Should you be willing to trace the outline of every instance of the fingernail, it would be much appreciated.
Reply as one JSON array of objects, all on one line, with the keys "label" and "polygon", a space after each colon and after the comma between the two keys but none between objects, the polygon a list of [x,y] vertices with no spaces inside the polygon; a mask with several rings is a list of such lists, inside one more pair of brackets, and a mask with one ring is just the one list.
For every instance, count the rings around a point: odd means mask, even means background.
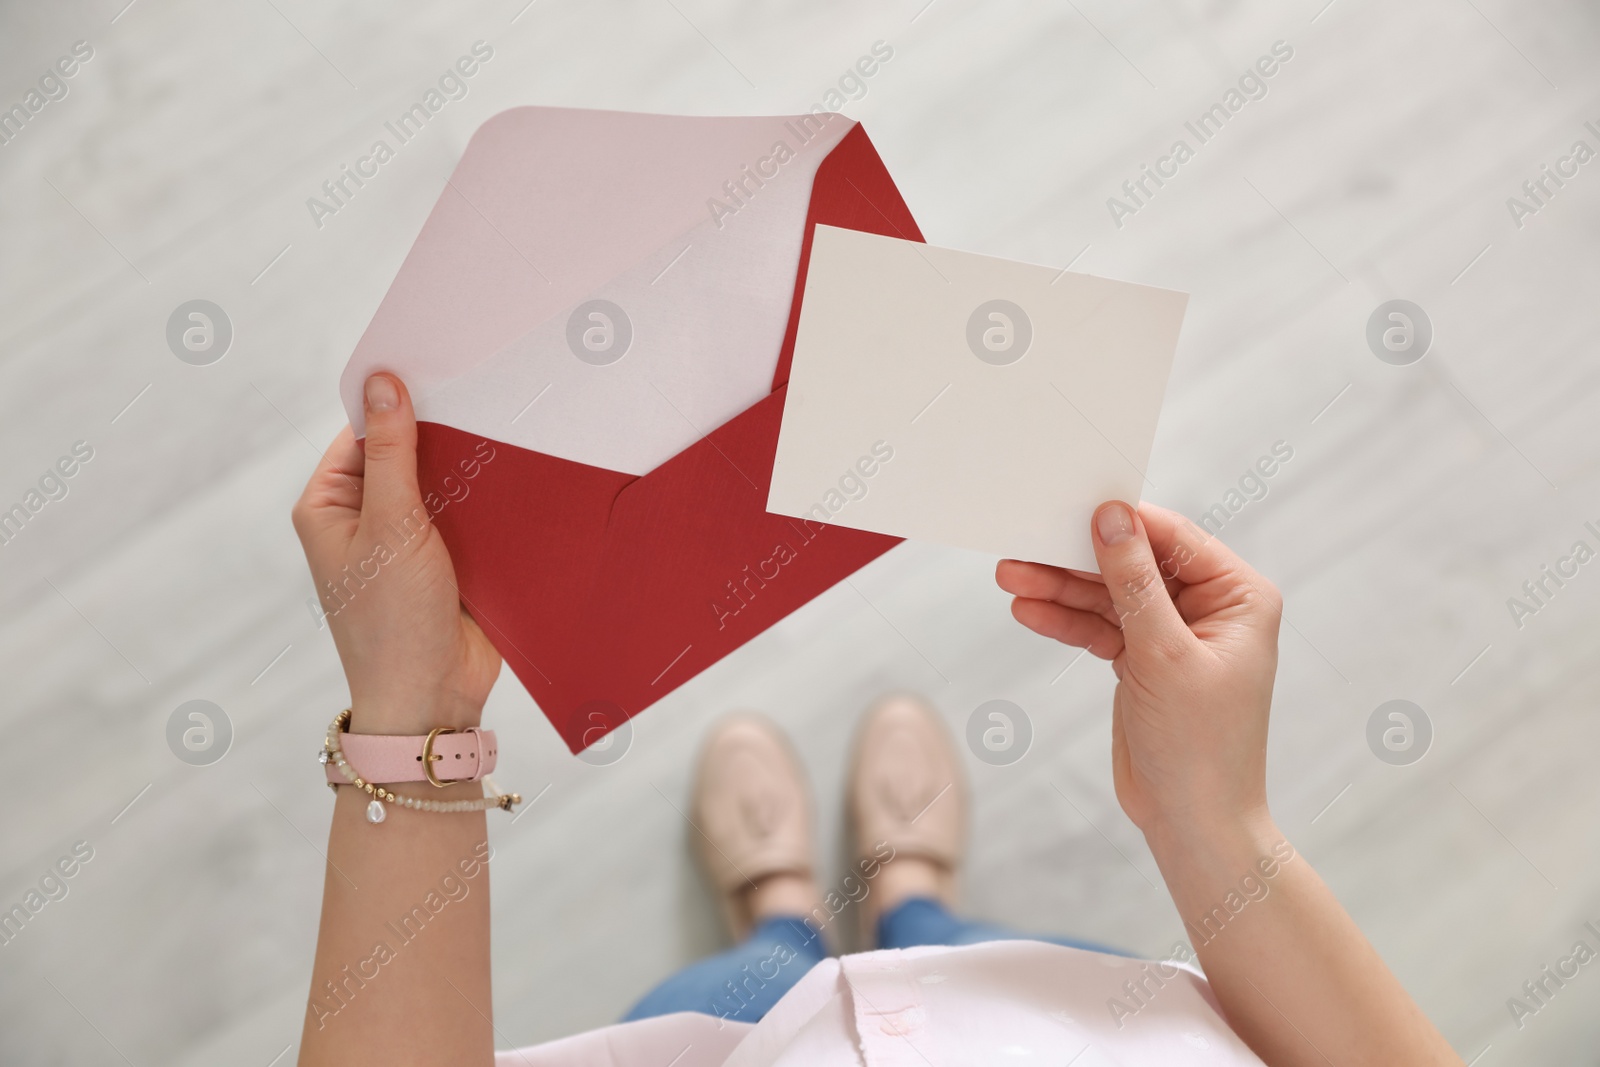
[{"label": "fingernail", "polygon": [[399,404],[399,395],[397,387],[392,380],[382,375],[373,375],[367,379],[365,386],[365,396],[368,412],[383,412],[395,409]]},{"label": "fingernail", "polygon": [[1114,546],[1126,542],[1133,536],[1134,530],[1133,516],[1131,511],[1124,503],[1112,502],[1101,508],[1095,517],[1096,528],[1101,542],[1108,546]]}]

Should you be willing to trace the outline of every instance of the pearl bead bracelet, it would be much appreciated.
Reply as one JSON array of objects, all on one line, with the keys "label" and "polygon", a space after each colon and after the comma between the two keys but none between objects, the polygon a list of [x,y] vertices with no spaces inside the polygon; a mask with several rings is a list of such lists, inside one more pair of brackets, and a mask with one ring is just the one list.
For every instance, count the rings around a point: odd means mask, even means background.
[{"label": "pearl bead bracelet", "polygon": [[[501,794],[489,778],[483,779],[494,795],[480,798],[442,801],[401,795],[365,780],[350,766],[342,751],[339,739],[349,723],[351,712],[348,708],[340,712],[331,723],[318,759],[321,764],[333,763],[349,784],[364,791],[371,797],[366,813],[367,820],[377,825],[386,819],[385,802],[420,811],[444,813],[485,811],[497,808],[508,812],[523,800],[519,793]],[[328,786],[336,791],[336,784],[330,781]]]}]

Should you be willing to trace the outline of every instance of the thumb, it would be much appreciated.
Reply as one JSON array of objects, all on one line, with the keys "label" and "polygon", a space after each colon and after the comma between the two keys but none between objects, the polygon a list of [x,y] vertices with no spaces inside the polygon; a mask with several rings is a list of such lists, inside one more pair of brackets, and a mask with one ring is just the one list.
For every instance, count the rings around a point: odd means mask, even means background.
[{"label": "thumb", "polygon": [[1094,548],[1102,577],[1113,600],[1129,654],[1136,657],[1156,651],[1174,655],[1195,640],[1172,602],[1143,524],[1136,511],[1120,501],[1110,501],[1099,507],[1092,520]]},{"label": "thumb", "polygon": [[417,475],[417,430],[415,416],[409,395],[403,383],[391,374],[379,373],[368,378],[363,389],[366,426],[362,513],[363,524],[400,521],[421,507]]}]

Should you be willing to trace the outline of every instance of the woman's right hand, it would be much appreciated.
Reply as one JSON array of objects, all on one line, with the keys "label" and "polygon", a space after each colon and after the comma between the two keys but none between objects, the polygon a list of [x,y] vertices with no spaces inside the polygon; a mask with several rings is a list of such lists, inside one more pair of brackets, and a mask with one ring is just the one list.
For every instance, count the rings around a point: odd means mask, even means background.
[{"label": "woman's right hand", "polygon": [[418,483],[416,415],[408,391],[396,376],[379,372],[364,383],[366,438],[359,442],[347,426],[321,461],[292,513],[350,687],[353,733],[424,734],[437,727],[460,729],[478,726],[487,697],[501,669],[501,656],[463,606],[449,552],[433,526]]},{"label": "woman's right hand", "polygon": [[1278,591],[1222,544],[1178,514],[1146,504],[1136,511],[1114,500],[1097,509],[1091,527],[1100,575],[1010,560],[1000,562],[996,577],[1001,588],[1014,595],[1013,616],[1030,629],[1110,660],[1119,680],[1113,704],[1113,765],[1116,793],[1125,812],[1147,835],[1191,837],[1268,823],[1264,759],[1282,605]]},{"label": "woman's right hand", "polygon": [[1283,838],[1267,810],[1264,758],[1282,602],[1276,589],[1215,539],[1175,513],[1147,505],[1136,511],[1117,501],[1100,506],[1091,522],[1099,576],[1011,560],[1000,563],[996,580],[1016,597],[1012,613],[1029,628],[1111,660],[1119,680],[1114,699],[1113,758],[1116,793],[1124,810],[1143,831],[1229,1025],[1272,1067],[1394,1063],[1461,1066],[1461,1060],[1398,982],[1320,878]]}]

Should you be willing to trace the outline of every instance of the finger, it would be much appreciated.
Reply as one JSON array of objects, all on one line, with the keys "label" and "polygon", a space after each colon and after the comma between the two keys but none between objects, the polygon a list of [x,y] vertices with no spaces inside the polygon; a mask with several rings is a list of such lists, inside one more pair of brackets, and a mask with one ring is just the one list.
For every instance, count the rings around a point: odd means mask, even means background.
[{"label": "finger", "polygon": [[1081,577],[1066,569],[1035,563],[1003,559],[996,567],[996,580],[1001,589],[1018,597],[1054,602],[1066,607],[1097,613],[1114,622],[1116,618],[1109,592],[1102,582]]},{"label": "finger", "polygon": [[[1066,574],[1101,586],[1105,585],[1105,578],[1099,573],[1070,568],[1062,568]],[[1174,578],[1170,576],[1164,576],[1169,592],[1176,593],[1176,588],[1180,583]]]},{"label": "finger", "polygon": [[346,426],[323,454],[295,506],[292,515],[296,527],[303,538],[309,529],[323,525],[331,519],[345,519],[350,511],[359,512],[362,498],[362,453],[350,427]]},{"label": "finger", "polygon": [[1123,632],[1100,615],[1065,607],[1051,602],[1018,597],[1013,601],[1012,612],[1017,621],[1034,632],[1069,645],[1082,648],[1102,659],[1113,659],[1123,651],[1124,643]]},{"label": "finger", "polygon": [[314,575],[321,575],[337,569],[359,520],[362,497],[362,454],[351,429],[346,426],[323,455],[291,513],[292,520]]},{"label": "finger", "polygon": [[[1142,504],[1139,511],[1163,576],[1169,579],[1175,577],[1186,586],[1198,586],[1209,583],[1236,589],[1244,601],[1252,593],[1276,612],[1281,612],[1281,596],[1275,586],[1229,549],[1215,536],[1197,527],[1181,514],[1149,504]],[[1205,596],[1208,601],[1215,601],[1217,593]]]},{"label": "finger", "polygon": [[1249,567],[1215,536],[1197,527],[1183,515],[1145,502],[1139,509],[1152,550],[1161,564],[1163,577],[1178,577],[1186,584],[1195,584],[1234,574]]},{"label": "finger", "polygon": [[1095,554],[1119,618],[1130,655],[1137,656],[1142,648],[1171,655],[1196,641],[1182,619],[1164,583],[1142,522],[1133,509],[1118,500],[1102,504],[1091,521]]},{"label": "finger", "polygon": [[398,522],[418,512],[421,506],[417,475],[417,430],[414,410],[407,390],[398,378],[385,372],[368,377],[363,390],[366,419],[364,496],[362,511],[362,524],[376,527],[389,522]]},{"label": "finger", "polygon": [[359,512],[362,502],[364,455],[351,427],[347,425],[336,437],[323,456],[308,483],[302,499],[309,499],[314,506],[348,508]]}]

